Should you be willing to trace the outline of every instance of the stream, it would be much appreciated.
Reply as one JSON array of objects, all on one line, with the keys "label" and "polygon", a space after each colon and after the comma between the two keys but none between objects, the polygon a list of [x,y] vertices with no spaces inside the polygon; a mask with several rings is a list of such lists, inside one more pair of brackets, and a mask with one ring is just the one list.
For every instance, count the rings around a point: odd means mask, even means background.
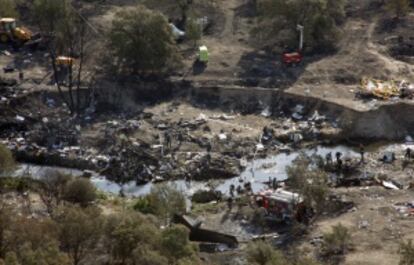
[{"label": "stream", "polygon": [[[257,192],[268,187],[264,182],[274,178],[280,181],[286,179],[286,167],[290,165],[295,158],[302,152],[308,155],[317,154],[323,157],[331,151],[334,158],[336,152],[341,152],[344,157],[355,157],[360,155],[351,148],[346,146],[327,147],[319,146],[312,149],[301,149],[303,150],[287,153],[280,153],[266,158],[254,159],[248,162],[244,161],[246,168],[239,176],[233,178],[222,180],[198,181],[193,181],[177,180],[164,182],[177,188],[190,197],[196,191],[200,189],[207,189],[212,186],[224,194],[228,194],[230,186],[232,184],[236,186],[241,185],[245,182],[249,181],[252,185],[253,192]],[[126,196],[143,196],[149,193],[154,185],[160,185],[152,182],[142,185],[136,185],[135,180],[122,185],[109,180],[102,176],[95,175],[90,178],[97,189],[108,193],[119,194],[121,188]],[[81,176],[84,172],[74,169],[26,164],[20,164],[14,175],[17,176],[29,175],[36,179],[40,178],[46,173],[51,170],[55,170],[75,176]]]}]

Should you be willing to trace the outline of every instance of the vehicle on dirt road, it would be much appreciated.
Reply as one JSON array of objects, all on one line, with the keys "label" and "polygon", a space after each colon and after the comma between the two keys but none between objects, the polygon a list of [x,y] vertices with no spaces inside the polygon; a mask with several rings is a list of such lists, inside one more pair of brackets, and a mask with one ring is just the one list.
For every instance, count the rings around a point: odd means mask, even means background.
[{"label": "vehicle on dirt road", "polygon": [[11,43],[21,45],[31,40],[32,40],[33,36],[32,32],[26,28],[17,26],[17,23],[15,18],[1,18],[0,21],[0,42],[3,43]]},{"label": "vehicle on dirt road", "polygon": [[299,51],[295,51],[297,52],[284,52],[282,56],[282,60],[285,65],[290,66],[295,66],[301,63],[303,59],[303,56],[301,52]]}]

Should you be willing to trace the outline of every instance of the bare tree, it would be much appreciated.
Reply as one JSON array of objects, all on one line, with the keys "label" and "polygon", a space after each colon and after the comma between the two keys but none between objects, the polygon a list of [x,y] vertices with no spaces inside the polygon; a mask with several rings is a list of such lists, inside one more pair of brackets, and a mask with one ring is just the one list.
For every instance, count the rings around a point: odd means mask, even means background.
[{"label": "bare tree", "polygon": [[42,201],[45,205],[49,214],[51,214],[56,207],[60,204],[65,194],[65,190],[66,186],[71,179],[71,176],[63,174],[57,171],[47,171],[44,175],[40,180],[39,189],[39,195]]},{"label": "bare tree", "polygon": [[[87,37],[90,33],[89,29],[89,25],[81,13],[73,8],[70,0],[55,1],[53,0],[35,0],[34,5],[34,12],[39,26],[43,32],[47,33],[48,37],[48,47],[53,73],[53,80],[56,85],[62,99],[67,105],[71,113],[80,113],[81,110],[89,105],[92,91],[93,76],[85,74],[85,69],[84,65],[87,58]],[[82,97],[81,92],[83,83],[87,83],[85,87],[87,92]],[[64,89],[69,94],[65,97]]]}]

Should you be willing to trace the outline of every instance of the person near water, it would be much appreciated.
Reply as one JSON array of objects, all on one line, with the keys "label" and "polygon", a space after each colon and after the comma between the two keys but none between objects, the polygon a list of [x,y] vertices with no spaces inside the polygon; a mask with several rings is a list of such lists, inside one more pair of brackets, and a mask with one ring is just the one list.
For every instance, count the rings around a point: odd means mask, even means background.
[{"label": "person near water", "polygon": [[360,154],[361,158],[360,162],[361,164],[365,162],[364,159],[365,150],[363,145],[361,143],[359,150],[360,148]]},{"label": "person near water", "polygon": [[328,152],[330,153],[327,153],[325,157],[326,161],[327,166],[328,165],[331,165],[333,161],[332,160],[332,152]]},{"label": "person near water", "polygon": [[412,152],[411,148],[408,147],[405,152],[405,158],[407,159],[411,159],[411,150]]}]

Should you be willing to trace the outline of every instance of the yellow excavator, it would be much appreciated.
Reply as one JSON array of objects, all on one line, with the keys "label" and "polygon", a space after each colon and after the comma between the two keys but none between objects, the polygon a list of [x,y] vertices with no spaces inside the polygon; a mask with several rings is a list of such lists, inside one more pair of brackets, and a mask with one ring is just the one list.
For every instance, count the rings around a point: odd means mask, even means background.
[{"label": "yellow excavator", "polygon": [[0,43],[11,43],[21,45],[27,42],[32,40],[33,36],[32,32],[26,28],[17,26],[17,23],[15,18],[0,18]]}]

